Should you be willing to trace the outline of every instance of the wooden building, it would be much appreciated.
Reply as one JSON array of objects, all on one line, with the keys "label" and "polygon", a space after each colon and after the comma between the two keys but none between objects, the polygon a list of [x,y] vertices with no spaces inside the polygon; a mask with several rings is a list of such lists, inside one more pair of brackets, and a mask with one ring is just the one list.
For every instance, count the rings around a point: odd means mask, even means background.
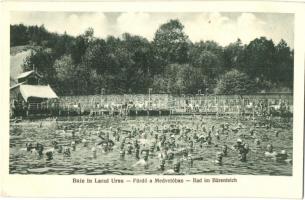
[{"label": "wooden building", "polygon": [[35,71],[33,70],[29,71],[23,73],[16,77],[18,83],[24,83],[30,85],[39,85],[40,83],[41,78],[42,80],[42,75],[41,75]]},{"label": "wooden building", "polygon": [[49,107],[48,101],[51,99],[58,99],[58,97],[51,87],[48,85],[41,85],[39,84],[42,78],[42,76],[35,71],[31,71],[25,72],[21,74],[17,77],[17,84],[10,88],[10,101],[11,107],[10,105],[11,116],[25,116],[33,113],[38,114],[48,113]]}]

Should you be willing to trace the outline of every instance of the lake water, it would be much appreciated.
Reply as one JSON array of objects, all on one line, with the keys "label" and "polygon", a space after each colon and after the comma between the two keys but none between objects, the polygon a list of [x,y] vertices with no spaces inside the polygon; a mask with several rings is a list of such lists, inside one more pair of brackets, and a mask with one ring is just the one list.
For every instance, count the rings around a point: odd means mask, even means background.
[{"label": "lake water", "polygon": [[[96,135],[97,130],[115,130],[118,126],[122,129],[132,129],[132,127],[142,127],[145,125],[153,130],[157,125],[160,129],[163,125],[167,126],[171,124],[179,122],[188,128],[195,129],[188,134],[196,130],[198,124],[204,123],[207,130],[210,130],[213,125],[217,131],[222,123],[228,123],[232,127],[236,127],[239,122],[242,128],[236,133],[230,132],[228,136],[220,134],[220,140],[217,140],[212,134],[212,145],[205,145],[201,148],[199,144],[195,144],[194,152],[192,154],[193,157],[202,157],[202,160],[195,161],[191,167],[187,162],[181,162],[181,168],[180,172],[183,174],[192,174],[259,175],[292,176],[292,164],[286,163],[279,163],[264,156],[267,144],[272,144],[277,152],[285,149],[291,159],[292,157],[293,136],[291,119],[275,119],[273,127],[270,130],[259,125],[257,120],[255,125],[251,118],[247,119],[240,119],[233,117],[226,117],[218,118],[214,117],[186,116],[164,117],[140,117],[134,118],[106,117],[108,116],[93,119],[76,117],[67,119],[61,119],[57,122],[44,120],[28,121],[23,121],[19,123],[11,123],[10,128],[10,157],[9,170],[11,174],[57,174],[61,175],[74,174],[100,175],[107,174],[131,175],[150,174],[162,174],[164,171],[158,170],[159,160],[156,152],[148,158],[148,167],[138,166],[134,166],[137,160],[134,154],[130,155],[126,155],[124,159],[120,159],[120,142],[116,142],[112,151],[106,153],[101,149],[97,148],[97,157],[93,159],[91,149],[96,142],[98,137]],[[80,133],[76,133],[75,137],[79,140],[85,138],[89,143],[88,147],[84,147],[81,143],[76,145],[76,150],[71,152],[71,157],[64,157],[63,154],[55,152],[51,161],[46,161],[46,154],[41,159],[36,154],[26,151],[25,146],[28,142],[36,143],[38,142],[44,145],[44,149],[52,148],[51,142],[56,140],[60,144],[64,146],[69,146],[72,139],[69,134],[61,134],[55,130],[70,129],[77,130],[80,125],[84,127]],[[216,152],[221,151],[221,146],[225,144],[230,147],[233,146],[238,138],[242,138],[243,142],[249,145],[250,151],[247,155],[247,162],[242,162],[238,160],[238,155],[235,151],[229,150],[227,156],[223,158],[223,164],[220,166],[214,163]],[[249,132],[250,128],[256,126],[255,130],[256,136],[262,143],[259,145],[255,144],[253,138],[249,137]],[[166,161],[164,170],[173,169],[173,165],[172,161]],[[177,143],[181,149],[186,146],[185,142],[179,140],[176,134]],[[279,137],[275,137],[275,131],[280,131]],[[148,135],[147,142],[152,141],[152,136]],[[197,134],[202,134],[199,130]],[[123,136],[124,132],[119,133]],[[177,159],[181,158],[177,155]]]}]

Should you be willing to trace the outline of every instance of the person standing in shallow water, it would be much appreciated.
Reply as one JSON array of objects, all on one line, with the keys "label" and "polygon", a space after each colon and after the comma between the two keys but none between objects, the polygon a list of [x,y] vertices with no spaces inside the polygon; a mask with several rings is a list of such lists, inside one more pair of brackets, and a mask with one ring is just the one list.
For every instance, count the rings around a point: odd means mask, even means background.
[{"label": "person standing in shallow water", "polygon": [[148,160],[149,152],[145,151],[143,158],[144,159],[141,159],[138,161],[133,165],[134,167],[138,166],[142,166],[146,169],[147,169],[149,165],[148,164]]},{"label": "person standing in shallow water", "polygon": [[53,160],[53,152],[51,151],[47,151],[46,154],[47,157],[46,160],[49,161]]},{"label": "person standing in shallow water", "polygon": [[215,164],[220,165],[222,165],[223,153],[221,152],[217,152],[216,154],[216,158],[215,162],[214,160]]},{"label": "person standing in shallow water", "polygon": [[242,162],[246,162],[247,160],[247,155],[250,149],[249,148],[247,144],[243,144],[245,145],[243,147],[239,149],[239,160]]},{"label": "person standing in shallow water", "polygon": [[280,132],[278,131],[275,132],[275,137],[278,137]]},{"label": "person standing in shallow water", "polygon": [[125,151],[126,150],[122,149],[120,151],[120,159],[122,159],[122,161],[125,157]]},{"label": "person standing in shallow water", "polygon": [[222,151],[223,156],[227,156],[227,154],[228,148],[226,144],[224,146],[223,144]]},{"label": "person standing in shallow water", "polygon": [[165,159],[163,158],[164,159],[160,159],[159,168],[158,169],[162,171],[166,170],[165,169]]},{"label": "person standing in shallow water", "polygon": [[268,144],[267,147],[267,151],[265,153],[265,157],[275,157],[277,153],[274,151],[273,150],[273,145],[272,144]]},{"label": "person standing in shallow water", "polygon": [[38,143],[36,144],[36,148],[35,148],[38,153],[39,158],[42,158],[43,157],[43,153],[44,147],[42,144]]},{"label": "person standing in shallow water", "polygon": [[75,141],[72,141],[71,144],[72,150],[75,151],[76,149],[76,145]]},{"label": "person standing in shallow water", "polygon": [[171,175],[180,174],[180,169],[181,165],[180,160],[179,162],[178,160],[174,162],[173,169],[170,169],[168,170],[163,174],[167,175]]},{"label": "person standing in shallow water", "polygon": [[238,159],[242,162],[246,162],[247,160],[247,155],[250,149],[249,148],[247,144],[243,144],[241,139],[237,139],[237,140],[236,144],[231,148],[238,153]]}]

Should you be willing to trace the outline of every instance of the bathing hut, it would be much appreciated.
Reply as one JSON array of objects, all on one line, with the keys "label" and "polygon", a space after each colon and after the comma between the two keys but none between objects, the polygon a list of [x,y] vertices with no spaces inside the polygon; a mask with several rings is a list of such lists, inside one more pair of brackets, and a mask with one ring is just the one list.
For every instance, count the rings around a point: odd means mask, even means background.
[{"label": "bathing hut", "polygon": [[10,88],[10,101],[11,105],[10,110],[12,116],[24,116],[32,114],[39,114],[43,115],[49,113],[50,109],[49,100],[54,99],[58,99],[58,97],[51,87],[50,85],[42,85],[40,84],[42,76],[33,70],[31,71],[25,72],[16,77],[18,83]]}]

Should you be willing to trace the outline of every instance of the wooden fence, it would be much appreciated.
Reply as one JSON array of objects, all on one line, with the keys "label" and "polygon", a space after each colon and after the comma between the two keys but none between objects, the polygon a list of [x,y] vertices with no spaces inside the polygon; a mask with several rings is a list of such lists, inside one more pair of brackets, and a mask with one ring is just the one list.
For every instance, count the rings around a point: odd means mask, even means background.
[{"label": "wooden fence", "polygon": [[241,114],[259,115],[263,115],[272,113],[291,116],[293,112],[293,98],[292,94],[271,94],[249,95],[211,95],[207,96],[203,95],[181,95],[159,94],[140,94],[134,95],[126,94],[124,95],[99,95],[77,96],[64,96],[55,101],[51,100],[47,102],[39,103],[31,103],[27,105],[20,105],[11,106],[11,110],[13,110],[14,115],[29,115],[25,113],[31,113],[39,115],[48,115],[52,116],[57,115],[79,115],[112,113],[129,114],[131,110],[134,113],[146,113],[150,116],[149,112],[154,113],[187,114],[214,114],[219,115],[230,114],[243,115]]},{"label": "wooden fence", "polygon": [[72,96],[65,96],[60,98],[59,103],[60,110],[80,110],[80,112],[88,111],[90,112],[96,110],[110,110],[114,108],[120,109],[125,105],[133,105],[131,109],[146,110],[157,110],[166,109],[171,111],[171,113],[206,113],[229,114],[241,114],[245,113],[250,114],[254,112],[265,113],[263,112],[269,113],[273,110],[277,110],[281,109],[291,113],[293,112],[293,98],[292,94],[271,94],[249,95],[212,95],[208,96],[202,95],[180,95],[158,94],[140,94],[136,95],[106,95]]}]

